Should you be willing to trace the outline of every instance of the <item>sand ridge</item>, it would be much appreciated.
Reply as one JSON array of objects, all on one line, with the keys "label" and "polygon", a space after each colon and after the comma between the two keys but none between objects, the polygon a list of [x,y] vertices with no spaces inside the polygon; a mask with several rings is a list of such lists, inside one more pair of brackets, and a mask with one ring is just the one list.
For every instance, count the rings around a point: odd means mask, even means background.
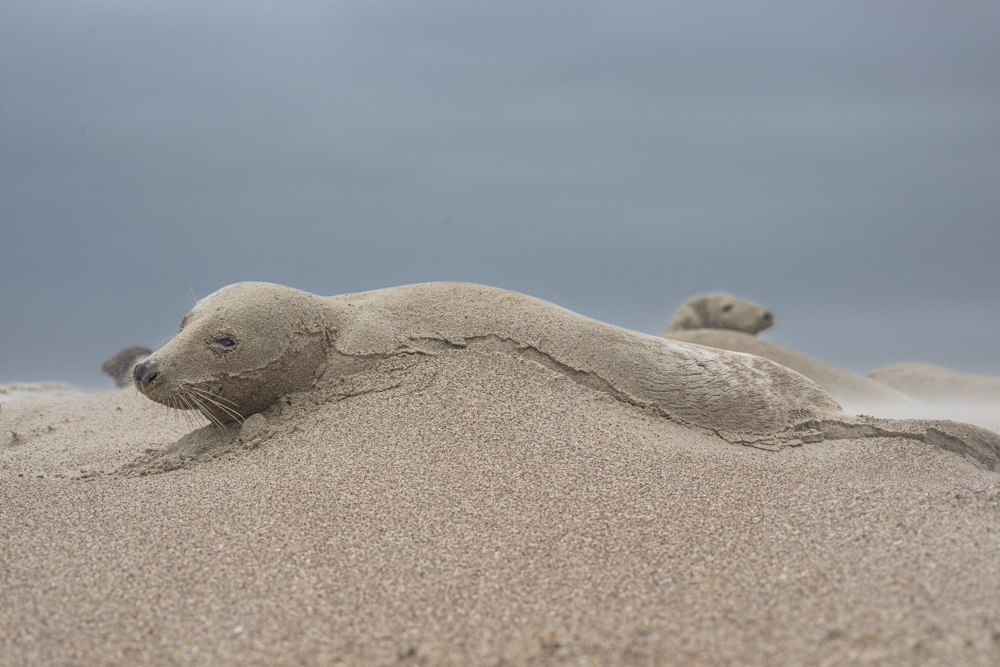
[{"label": "sand ridge", "polygon": [[[999,476],[928,444],[894,437],[819,442],[773,452],[735,445],[614,400],[520,357],[481,350],[446,352],[390,374],[381,385],[360,383],[322,402],[291,401],[246,434],[262,441],[207,460],[192,459],[171,472],[131,477],[104,475],[88,479],[17,477],[18,460],[46,461],[47,449],[63,447],[43,431],[0,458],[0,664],[672,664],[995,664],[1000,658]],[[156,414],[119,392],[97,396],[85,407],[139,457],[147,440],[132,442],[135,415]],[[79,410],[78,398],[48,404],[55,410]]]}]

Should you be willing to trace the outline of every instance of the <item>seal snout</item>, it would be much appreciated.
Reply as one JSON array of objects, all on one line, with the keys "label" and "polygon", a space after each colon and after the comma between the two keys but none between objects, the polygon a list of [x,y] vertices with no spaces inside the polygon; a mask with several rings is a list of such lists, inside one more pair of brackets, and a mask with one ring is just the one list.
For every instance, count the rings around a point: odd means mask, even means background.
[{"label": "seal snout", "polygon": [[761,316],[762,321],[770,323],[774,320],[773,314],[769,311],[765,311]]},{"label": "seal snout", "polygon": [[132,375],[136,385],[143,387],[149,386],[160,374],[158,365],[153,361],[147,360],[138,364],[134,367]]}]

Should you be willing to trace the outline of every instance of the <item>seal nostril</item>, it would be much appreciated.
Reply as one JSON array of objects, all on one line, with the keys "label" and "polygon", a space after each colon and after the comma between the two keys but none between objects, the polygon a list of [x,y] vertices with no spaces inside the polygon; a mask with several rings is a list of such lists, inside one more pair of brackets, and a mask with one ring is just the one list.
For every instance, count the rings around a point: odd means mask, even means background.
[{"label": "seal nostril", "polygon": [[773,319],[773,315],[768,311],[765,311],[761,316],[764,321],[770,321]]},{"label": "seal nostril", "polygon": [[133,370],[133,377],[135,382],[144,385],[148,385],[156,379],[159,375],[159,370],[155,363],[148,361],[144,361],[135,366]]}]

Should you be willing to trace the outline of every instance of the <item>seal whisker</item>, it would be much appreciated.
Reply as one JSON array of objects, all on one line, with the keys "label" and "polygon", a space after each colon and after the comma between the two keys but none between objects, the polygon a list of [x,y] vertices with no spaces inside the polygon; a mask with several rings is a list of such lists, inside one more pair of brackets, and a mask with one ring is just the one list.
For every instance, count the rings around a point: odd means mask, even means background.
[{"label": "seal whisker", "polygon": [[187,393],[181,396],[184,396],[184,400],[192,403],[197,406],[197,410],[219,428],[224,428],[223,423],[208,409],[204,405],[194,394]]},{"label": "seal whisker", "polygon": [[237,408],[239,405],[231,401],[211,392],[194,385],[188,385],[184,387],[184,391],[190,395],[190,392],[196,392],[201,400],[208,400],[221,408],[226,406],[219,402],[221,401],[227,403],[233,408]]},{"label": "seal whisker", "polygon": [[191,415],[189,411],[197,409],[187,401],[183,395],[179,395],[176,399],[176,403],[183,404],[182,410],[184,411],[182,413],[186,422],[190,424]]},{"label": "seal whisker", "polygon": [[185,419],[191,424],[196,427],[199,427],[203,425],[194,414],[202,415],[200,416],[205,417],[201,410],[181,395],[182,399],[189,408],[183,412]]},{"label": "seal whisker", "polygon": [[[235,403],[217,395],[192,385],[187,387],[185,390],[197,392],[200,396],[201,400],[210,402],[227,414],[242,424],[246,419],[234,409],[240,407]],[[232,408],[226,406],[219,402],[220,400],[230,404]]]},{"label": "seal whisker", "polygon": [[173,412],[173,416],[175,424],[178,424],[185,415],[186,417],[185,409],[180,403],[177,397],[171,399],[170,403],[168,405]]},{"label": "seal whisker", "polygon": [[208,401],[233,418],[241,424],[245,421],[242,415],[222,404],[217,402],[211,398],[203,395],[200,400]]},{"label": "seal whisker", "polygon": [[192,409],[196,410],[201,414],[211,421],[214,426],[218,427],[222,426],[221,422],[193,395],[189,394],[182,394],[183,400],[193,407]]},{"label": "seal whisker", "polygon": [[187,425],[191,425],[191,417],[190,410],[194,409],[184,398],[183,396],[178,396],[174,401],[174,408],[177,412],[174,415],[181,414]]},{"label": "seal whisker", "polygon": [[193,385],[185,387],[190,390],[195,391],[204,396],[208,396],[212,398],[226,403],[235,408],[239,408],[238,404],[217,394],[205,390]]}]

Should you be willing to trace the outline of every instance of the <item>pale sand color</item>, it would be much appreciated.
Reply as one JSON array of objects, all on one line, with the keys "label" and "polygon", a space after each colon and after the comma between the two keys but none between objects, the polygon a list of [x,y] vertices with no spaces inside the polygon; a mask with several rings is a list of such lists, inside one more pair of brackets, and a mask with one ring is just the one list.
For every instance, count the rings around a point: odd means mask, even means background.
[{"label": "pale sand color", "polygon": [[867,376],[914,397],[929,401],[944,400],[962,401],[967,400],[989,402],[1000,405],[1000,378],[990,376],[959,373],[937,365],[910,362],[887,365],[869,372]]},{"label": "pale sand color", "polygon": [[204,420],[150,402],[132,388],[108,393],[92,393],[60,399],[20,400],[3,403],[0,410],[0,476],[15,475],[69,478],[102,472],[110,473],[148,448],[164,448],[195,428],[204,424]]},{"label": "pale sand color", "polygon": [[882,383],[917,399],[931,407],[935,416],[950,419],[975,423],[1000,432],[1000,378],[989,376],[959,373],[939,366],[923,363],[899,363],[878,368],[868,373],[867,377]]},{"label": "pale sand color", "polygon": [[87,392],[72,385],[60,382],[41,382],[37,383],[10,383],[0,384],[0,402],[6,402],[25,399],[39,399],[60,398],[82,394]]},{"label": "pale sand color", "polygon": [[[135,477],[53,478],[72,469],[107,470],[175,441],[185,430],[165,409],[125,392],[2,407],[0,426],[0,571],[0,665],[141,664],[569,664],[996,665],[1000,658],[1000,476],[922,442],[889,438],[814,443],[773,452],[734,445],[643,412],[522,359],[494,352],[469,350],[439,354],[379,382],[355,385],[358,393],[314,406],[309,396],[296,396],[280,415],[252,419],[240,445],[238,428],[186,436],[205,443],[203,458],[168,473]],[[231,446],[226,454],[211,451],[210,444]]]}]

